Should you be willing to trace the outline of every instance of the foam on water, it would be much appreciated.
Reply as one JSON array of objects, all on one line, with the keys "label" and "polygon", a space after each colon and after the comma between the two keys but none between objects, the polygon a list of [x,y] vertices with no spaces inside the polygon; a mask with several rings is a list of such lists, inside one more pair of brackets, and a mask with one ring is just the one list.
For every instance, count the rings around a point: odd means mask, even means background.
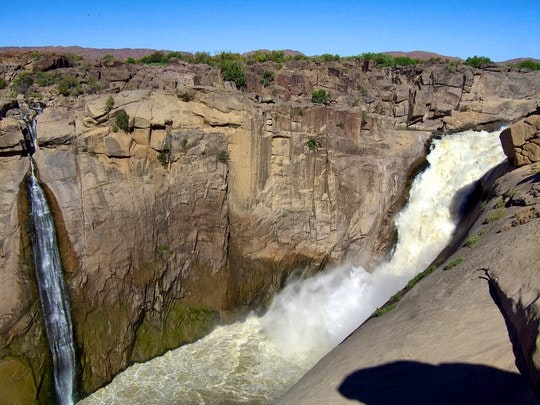
[{"label": "foam on water", "polygon": [[410,278],[426,268],[449,242],[458,220],[450,207],[456,204],[456,192],[462,198],[466,195],[463,191],[489,169],[504,159],[498,138],[499,132],[492,133],[468,131],[434,140],[428,159],[431,166],[414,180],[408,204],[396,218],[399,237],[391,261],[381,264],[370,274],[360,267],[343,266],[326,271],[312,278],[290,282],[275,298],[267,313],[261,319],[253,316],[242,322],[217,328],[203,339],[170,352],[149,362],[132,366],[116,377],[110,385],[98,391],[80,403],[86,404],[241,404],[267,404],[279,397],[327,352],[341,341],[392,295],[404,286]]}]

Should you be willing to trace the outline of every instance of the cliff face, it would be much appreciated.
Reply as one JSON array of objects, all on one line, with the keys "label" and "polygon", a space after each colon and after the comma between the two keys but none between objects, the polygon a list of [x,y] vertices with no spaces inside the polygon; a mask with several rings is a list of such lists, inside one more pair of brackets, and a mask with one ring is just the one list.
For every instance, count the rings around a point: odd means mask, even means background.
[{"label": "cliff face", "polygon": [[[59,237],[73,309],[83,392],[92,392],[132,361],[142,361],[205,334],[217,320],[232,319],[238,312],[264,305],[292,271],[312,272],[331,262],[353,260],[368,267],[392,243],[391,214],[400,201],[411,168],[424,156],[428,133],[410,127],[461,129],[502,120],[510,121],[537,109],[538,73],[477,71],[465,66],[451,71],[444,65],[379,70],[370,65],[298,62],[280,68],[273,64],[253,66],[248,73],[246,92],[237,91],[230,83],[223,83],[218,70],[205,66],[180,65],[163,68],[128,66],[57,69],[77,76],[83,84],[97,77],[109,93],[69,98],[56,95],[54,87],[41,90],[50,100],[38,118],[38,149],[34,156],[42,179],[54,197]],[[5,225],[0,231],[2,296],[0,307],[0,376],[3,384],[44,399],[49,367],[26,237],[24,197],[19,191],[29,163],[21,157],[20,110],[9,99],[0,104],[0,169],[4,176],[0,189],[0,217]],[[334,101],[328,106],[313,105],[310,100],[314,88],[331,89]],[[276,69],[275,80],[268,88],[260,83],[265,70]],[[124,110],[129,116],[128,131],[119,128],[116,117]],[[15,65],[5,65],[2,73],[11,80],[17,72]],[[17,369],[17,378],[8,377]]]}]

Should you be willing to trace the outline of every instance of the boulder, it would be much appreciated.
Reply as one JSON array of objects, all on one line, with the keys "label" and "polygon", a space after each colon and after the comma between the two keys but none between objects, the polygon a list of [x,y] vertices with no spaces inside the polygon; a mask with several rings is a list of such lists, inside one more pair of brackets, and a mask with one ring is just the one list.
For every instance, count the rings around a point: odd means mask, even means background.
[{"label": "boulder", "polygon": [[108,135],[104,138],[105,154],[110,157],[129,157],[132,140],[131,136],[120,130],[118,132],[114,132]]},{"label": "boulder", "polygon": [[21,141],[23,140],[23,136],[20,125],[20,121],[14,118],[9,117],[0,120],[0,151],[13,150],[22,151]]},{"label": "boulder", "polygon": [[512,125],[501,133],[500,138],[503,149],[506,155],[514,166],[521,166],[539,161],[540,159],[540,115],[534,115]]},{"label": "boulder", "polygon": [[75,136],[74,116],[73,113],[64,108],[57,108],[52,107],[48,108],[45,108],[42,113],[37,116],[37,142],[40,147],[53,147],[59,145],[71,143]]}]

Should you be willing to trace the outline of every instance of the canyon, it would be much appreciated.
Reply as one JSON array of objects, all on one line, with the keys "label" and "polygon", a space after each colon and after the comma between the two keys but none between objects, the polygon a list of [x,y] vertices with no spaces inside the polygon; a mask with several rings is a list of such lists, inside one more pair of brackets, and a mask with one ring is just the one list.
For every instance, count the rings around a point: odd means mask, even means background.
[{"label": "canyon", "polygon": [[[0,169],[4,177],[0,187],[1,250],[0,259],[0,384],[13,402],[47,402],[52,394],[51,364],[41,319],[27,227],[28,201],[23,185],[29,168],[22,143],[22,116],[33,115],[32,102],[39,102],[43,111],[37,115],[37,149],[34,155],[40,178],[54,211],[61,254],[71,302],[82,396],[92,393],[133,362],[142,362],[205,335],[218,323],[230,322],[254,310],[262,311],[290,276],[311,275],[331,264],[355,262],[370,270],[387,255],[395,240],[392,218],[403,205],[412,176],[423,166],[427,145],[434,133],[487,128],[517,121],[539,111],[540,73],[497,66],[484,69],[438,62],[383,69],[370,62],[330,62],[296,61],[280,64],[268,62],[247,66],[245,89],[223,80],[220,69],[174,61],[163,67],[113,62],[110,67],[98,62],[69,66],[64,57],[43,55],[39,60],[12,55],[1,59],[0,73],[10,84],[22,73],[55,72],[78,79],[84,94],[63,97],[54,86],[44,86],[38,95],[9,95],[9,88],[0,91]],[[524,147],[525,138],[513,141],[524,165],[535,146]],[[328,105],[312,103],[312,92],[320,88],[331,93]],[[125,112],[129,118],[126,130],[118,127],[117,117]],[[265,72],[273,72],[271,83],[264,83]],[[532,136],[525,141],[537,145]],[[511,298],[505,305],[514,308]]]}]

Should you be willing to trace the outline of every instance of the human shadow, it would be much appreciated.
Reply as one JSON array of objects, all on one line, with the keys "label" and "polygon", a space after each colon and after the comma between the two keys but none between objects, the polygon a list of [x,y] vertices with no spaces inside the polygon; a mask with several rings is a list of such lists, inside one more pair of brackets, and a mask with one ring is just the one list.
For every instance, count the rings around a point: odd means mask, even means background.
[{"label": "human shadow", "polygon": [[349,399],[360,401],[369,405],[406,404],[540,404],[539,400],[520,374],[510,372],[487,366],[481,365],[458,363],[446,363],[435,365],[412,361],[397,361],[375,367],[358,370],[347,376],[338,389],[341,395]]}]

